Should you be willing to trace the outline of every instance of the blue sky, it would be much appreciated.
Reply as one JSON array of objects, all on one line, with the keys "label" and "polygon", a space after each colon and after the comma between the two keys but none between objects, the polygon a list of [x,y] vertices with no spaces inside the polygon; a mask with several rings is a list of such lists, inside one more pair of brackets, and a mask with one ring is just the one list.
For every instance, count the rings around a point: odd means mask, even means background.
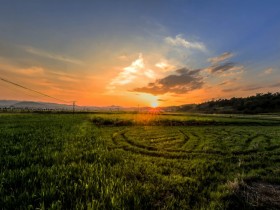
[{"label": "blue sky", "polygon": [[[214,98],[225,98],[251,95],[260,92],[274,92],[279,90],[280,72],[280,1],[223,1],[219,0],[207,1],[198,0],[194,1],[181,0],[165,1],[154,0],[142,1],[106,1],[51,1],[31,0],[27,1],[13,0],[6,1],[0,0],[0,77],[7,79],[66,100],[75,100],[84,105],[107,105],[116,104],[125,106],[144,105],[156,102],[160,105],[175,105],[187,103],[197,103]],[[0,99],[35,100],[33,95],[1,82]]]}]

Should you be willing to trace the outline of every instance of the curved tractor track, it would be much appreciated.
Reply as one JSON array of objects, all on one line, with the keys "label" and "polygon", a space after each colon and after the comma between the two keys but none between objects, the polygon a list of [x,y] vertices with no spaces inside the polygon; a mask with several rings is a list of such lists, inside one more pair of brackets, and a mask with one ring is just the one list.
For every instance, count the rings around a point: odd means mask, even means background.
[{"label": "curved tractor track", "polygon": [[[130,151],[131,153],[140,154],[147,156],[168,158],[173,159],[189,159],[196,156],[225,156],[248,155],[253,155],[261,153],[268,156],[271,151],[274,154],[276,150],[280,148],[280,146],[272,145],[271,139],[268,135],[262,134],[247,135],[242,139],[239,133],[232,131],[228,131],[222,133],[215,132],[209,133],[202,133],[195,130],[188,130],[174,127],[169,129],[165,127],[152,127],[148,128],[144,127],[139,128],[131,127],[112,133],[111,139],[115,149],[122,149],[126,151]],[[242,150],[231,150],[230,144],[225,150],[225,145],[227,146],[225,138],[230,138],[233,137],[240,138],[240,145],[242,146]],[[268,149],[265,153],[260,149],[259,149],[261,145]],[[211,142],[209,139],[211,134]],[[238,139],[234,144],[238,143]]]}]

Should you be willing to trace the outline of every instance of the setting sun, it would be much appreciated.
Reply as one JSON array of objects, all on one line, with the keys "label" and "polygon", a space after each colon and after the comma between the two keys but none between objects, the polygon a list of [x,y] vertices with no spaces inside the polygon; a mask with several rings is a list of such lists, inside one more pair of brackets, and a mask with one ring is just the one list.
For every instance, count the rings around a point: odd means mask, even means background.
[{"label": "setting sun", "polygon": [[153,101],[151,104],[151,107],[154,108],[158,107],[158,102],[157,101]]}]

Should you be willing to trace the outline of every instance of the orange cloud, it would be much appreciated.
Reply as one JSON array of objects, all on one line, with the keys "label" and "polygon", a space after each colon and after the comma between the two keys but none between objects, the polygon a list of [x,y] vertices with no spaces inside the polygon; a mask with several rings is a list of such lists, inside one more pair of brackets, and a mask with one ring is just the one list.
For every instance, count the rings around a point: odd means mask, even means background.
[{"label": "orange cloud", "polygon": [[234,56],[234,54],[229,52],[226,52],[221,55],[216,57],[209,58],[208,61],[212,63],[213,65],[224,61]]},{"label": "orange cloud", "polygon": [[263,70],[259,75],[260,76],[264,76],[272,74],[274,71],[274,69],[272,68],[267,68]]},{"label": "orange cloud", "polygon": [[168,63],[167,61],[161,60],[161,61],[155,64],[155,67],[159,68],[165,72],[169,71],[175,68],[175,66]]},{"label": "orange cloud", "polygon": [[144,60],[141,53],[138,58],[139,59],[137,59],[131,63],[131,65],[124,68],[122,70],[116,77],[112,79],[112,80],[107,87],[108,90],[115,90],[118,86],[122,86],[130,84],[136,80],[137,78],[137,80],[145,78],[147,79],[151,79],[155,78],[155,73],[153,70],[149,69],[147,69],[144,63]]},{"label": "orange cloud", "polygon": [[184,94],[190,91],[201,88],[203,84],[202,78],[199,74],[200,70],[189,70],[185,68],[183,68],[175,71],[176,74],[172,74],[165,77],[161,79],[159,79],[152,83],[149,83],[147,86],[139,88],[135,88],[134,91],[139,92],[152,93],[150,94],[158,95],[167,93],[171,93]]},{"label": "orange cloud", "polygon": [[83,65],[84,63],[82,61],[62,55],[60,55],[53,53],[47,52],[43,50],[33,48],[33,47],[28,46],[24,46],[23,49],[27,52],[31,54],[43,57],[60,61],[74,64],[79,65]]},{"label": "orange cloud", "polygon": [[175,38],[170,37],[166,37],[165,40],[166,43],[172,46],[184,47],[185,48],[190,49],[194,49],[204,51],[206,51],[206,48],[204,44],[200,42],[193,42],[188,40],[184,38],[182,34],[179,34],[175,36]]}]

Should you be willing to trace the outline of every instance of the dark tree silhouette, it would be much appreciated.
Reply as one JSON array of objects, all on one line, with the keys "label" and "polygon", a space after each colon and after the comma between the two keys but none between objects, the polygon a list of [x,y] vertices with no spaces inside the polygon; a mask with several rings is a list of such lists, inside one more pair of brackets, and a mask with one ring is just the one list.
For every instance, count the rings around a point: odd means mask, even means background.
[{"label": "dark tree silhouette", "polygon": [[250,96],[245,98],[236,98],[234,97],[230,99],[222,99],[214,100],[202,103],[195,106],[191,104],[191,110],[189,105],[184,105],[178,108],[178,111],[190,111],[208,113],[237,113],[248,114],[267,113],[271,113],[280,112],[280,92],[274,93],[258,93],[254,96]]}]

